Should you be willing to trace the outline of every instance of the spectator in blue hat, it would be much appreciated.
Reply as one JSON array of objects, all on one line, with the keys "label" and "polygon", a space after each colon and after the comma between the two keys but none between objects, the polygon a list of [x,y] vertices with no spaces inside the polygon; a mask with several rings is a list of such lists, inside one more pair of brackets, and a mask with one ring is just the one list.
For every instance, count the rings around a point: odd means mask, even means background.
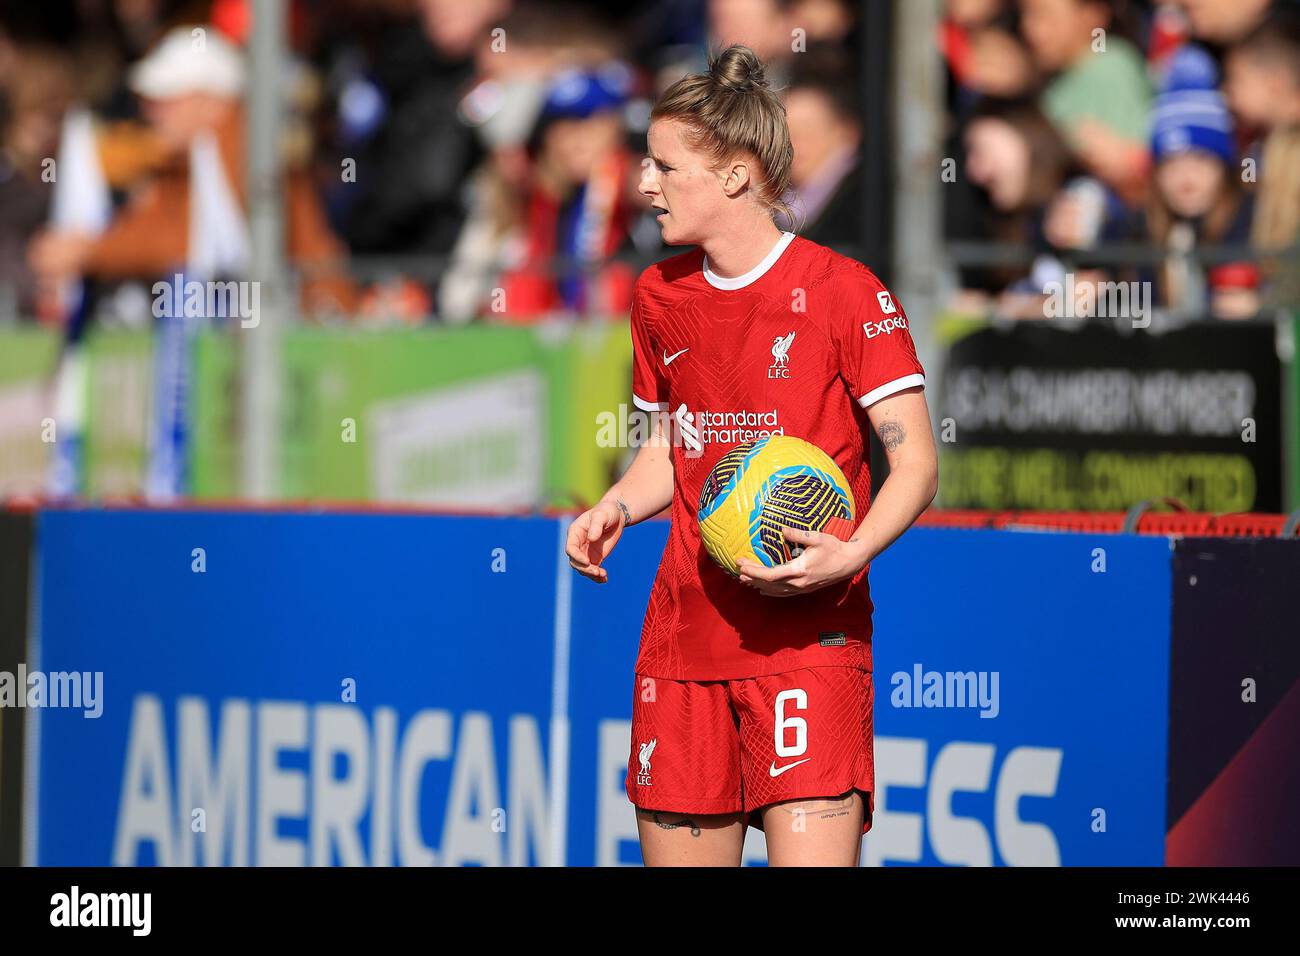
[{"label": "spectator in blue hat", "polygon": [[595,69],[577,69],[560,72],[549,85],[537,127],[528,141],[534,167],[524,212],[522,264],[499,277],[504,305],[489,317],[501,322],[531,322],[552,313],[609,317],[629,310],[635,276],[628,264],[609,260],[631,246],[630,226],[641,204],[633,191],[640,172],[627,146],[623,109],[631,94],[633,75],[625,64],[615,61]]},{"label": "spectator in blue hat", "polygon": [[1223,318],[1238,318],[1253,314],[1257,306],[1255,271],[1245,263],[1234,263],[1208,270],[1192,255],[1197,247],[1208,245],[1246,245],[1249,240],[1251,207],[1237,176],[1233,120],[1217,84],[1217,67],[1205,51],[1191,46],[1180,49],[1171,61],[1162,92],[1155,98],[1151,116],[1151,146],[1154,165],[1146,228],[1152,241],[1170,252],[1156,275],[1156,299],[1174,314],[1199,318],[1208,313]]}]

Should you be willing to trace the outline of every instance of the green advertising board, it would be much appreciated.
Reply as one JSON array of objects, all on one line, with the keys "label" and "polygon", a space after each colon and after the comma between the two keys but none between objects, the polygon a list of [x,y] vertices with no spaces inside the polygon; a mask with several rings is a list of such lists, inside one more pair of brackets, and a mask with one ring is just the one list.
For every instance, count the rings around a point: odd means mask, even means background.
[{"label": "green advertising board", "polygon": [[51,444],[47,421],[53,414],[55,390],[54,371],[58,353],[59,340],[51,331],[38,328],[17,328],[0,331],[0,496],[38,493],[43,487],[50,456]]},{"label": "green advertising board", "polygon": [[151,338],[148,332],[119,329],[97,330],[86,338],[74,361],[59,368],[62,337],[56,330],[32,326],[0,331],[0,495],[43,493],[54,448],[80,426],[82,434],[81,492],[92,498],[138,495],[142,490],[150,414]]},{"label": "green advertising board", "polygon": [[[436,504],[445,507],[529,507],[594,501],[607,488],[624,450],[598,444],[597,415],[627,400],[631,351],[626,325],[614,322],[579,326],[427,328],[376,331],[299,328],[287,332],[281,339],[280,497],[291,499],[362,500]],[[238,497],[239,421],[237,339],[211,331],[200,336],[196,345],[191,460],[192,493],[201,499]]]},{"label": "green advertising board", "polygon": [[[633,454],[624,441],[630,413],[631,345],[625,320],[516,327],[373,329],[298,327],[285,331],[280,350],[282,401],[276,429],[280,455],[278,494],[282,499],[399,502],[463,508],[589,506],[620,476]],[[153,339],[147,330],[104,329],[86,337],[79,373],[83,428],[81,490],[92,500],[143,493],[152,415]],[[49,472],[58,397],[79,393],[56,375],[61,338],[57,331],[29,326],[0,329],[0,495],[41,494]],[[239,330],[206,330],[195,339],[189,408],[189,492],[196,499],[232,499],[240,497]],[[1280,487],[1286,510],[1300,505],[1300,380],[1284,334],[1279,337],[1281,419],[1266,423],[1265,392],[1256,393],[1261,441],[1233,453],[1241,459],[1269,441],[1280,442],[1282,453],[1271,467],[1261,456],[1256,472]],[[941,446],[947,471],[941,505],[980,506],[960,498],[961,454],[971,458],[996,452],[972,442],[968,414],[954,414],[942,404],[944,383],[936,379],[930,401],[939,428],[949,416],[957,442]],[[1152,361],[1172,362],[1175,337],[1155,343]],[[976,324],[949,337],[949,349],[958,348],[984,327]],[[1258,360],[1232,362],[1231,374],[1263,366],[1265,351],[1257,348]],[[1292,315],[1283,330],[1300,339],[1300,315]],[[1210,360],[1205,348],[1186,351],[1186,362]],[[1196,451],[1180,437],[1165,454]],[[1188,504],[1215,510],[1217,502],[1189,497]],[[1038,448],[1023,441],[1011,451],[1022,456]],[[1007,342],[998,342],[997,361],[1008,362]],[[1082,437],[1094,458],[1101,446],[1095,438]],[[1122,451],[1141,457],[1149,440]],[[1068,499],[1060,507],[1085,508],[1089,501]],[[1025,506],[1000,500],[983,502],[984,507]],[[1038,347],[1029,354],[1041,365],[1046,353]],[[1109,353],[1131,362],[1130,348]],[[1243,507],[1259,509],[1266,503],[1256,499]]]},{"label": "green advertising board", "polygon": [[89,336],[86,345],[86,385],[83,483],[84,493],[91,498],[138,496],[143,492],[152,413],[153,350],[152,336],[146,330],[103,330]]}]

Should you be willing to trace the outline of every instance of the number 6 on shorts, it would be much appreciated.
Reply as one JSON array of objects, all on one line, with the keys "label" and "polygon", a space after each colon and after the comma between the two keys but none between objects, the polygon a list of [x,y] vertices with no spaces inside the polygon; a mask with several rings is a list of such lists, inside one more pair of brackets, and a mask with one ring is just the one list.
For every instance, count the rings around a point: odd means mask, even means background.
[{"label": "number 6 on shorts", "polygon": [[[796,710],[808,710],[807,694],[803,689],[795,688],[780,692],[775,699],[775,714],[774,741],[776,756],[783,758],[794,757],[803,754],[807,748],[807,724],[804,718],[796,716],[785,717],[785,702],[792,701]],[[795,736],[794,746],[787,746],[784,741],[786,728],[793,728]]]}]

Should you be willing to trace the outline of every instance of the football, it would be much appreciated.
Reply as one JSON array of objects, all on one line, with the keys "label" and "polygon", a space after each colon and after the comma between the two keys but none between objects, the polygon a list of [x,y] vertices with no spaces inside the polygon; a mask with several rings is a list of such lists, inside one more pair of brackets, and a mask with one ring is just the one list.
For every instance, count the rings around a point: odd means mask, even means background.
[{"label": "football", "polygon": [[702,540],[711,558],[731,576],[738,576],[737,557],[747,557],[769,568],[786,562],[800,551],[783,537],[783,527],[822,531],[846,540],[855,528],[855,500],[846,478],[830,456],[811,443],[793,436],[775,435],[737,445],[721,457],[704,481],[697,512]]}]

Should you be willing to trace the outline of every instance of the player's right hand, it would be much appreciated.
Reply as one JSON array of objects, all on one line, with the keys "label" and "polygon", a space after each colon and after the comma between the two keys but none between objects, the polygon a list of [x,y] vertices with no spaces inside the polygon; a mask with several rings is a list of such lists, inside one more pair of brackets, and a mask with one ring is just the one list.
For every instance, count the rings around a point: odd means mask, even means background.
[{"label": "player's right hand", "polygon": [[571,566],[581,574],[599,583],[606,583],[608,579],[607,571],[600,564],[613,548],[621,536],[624,525],[624,517],[620,507],[610,502],[602,502],[575,518],[568,531],[566,550]]}]

